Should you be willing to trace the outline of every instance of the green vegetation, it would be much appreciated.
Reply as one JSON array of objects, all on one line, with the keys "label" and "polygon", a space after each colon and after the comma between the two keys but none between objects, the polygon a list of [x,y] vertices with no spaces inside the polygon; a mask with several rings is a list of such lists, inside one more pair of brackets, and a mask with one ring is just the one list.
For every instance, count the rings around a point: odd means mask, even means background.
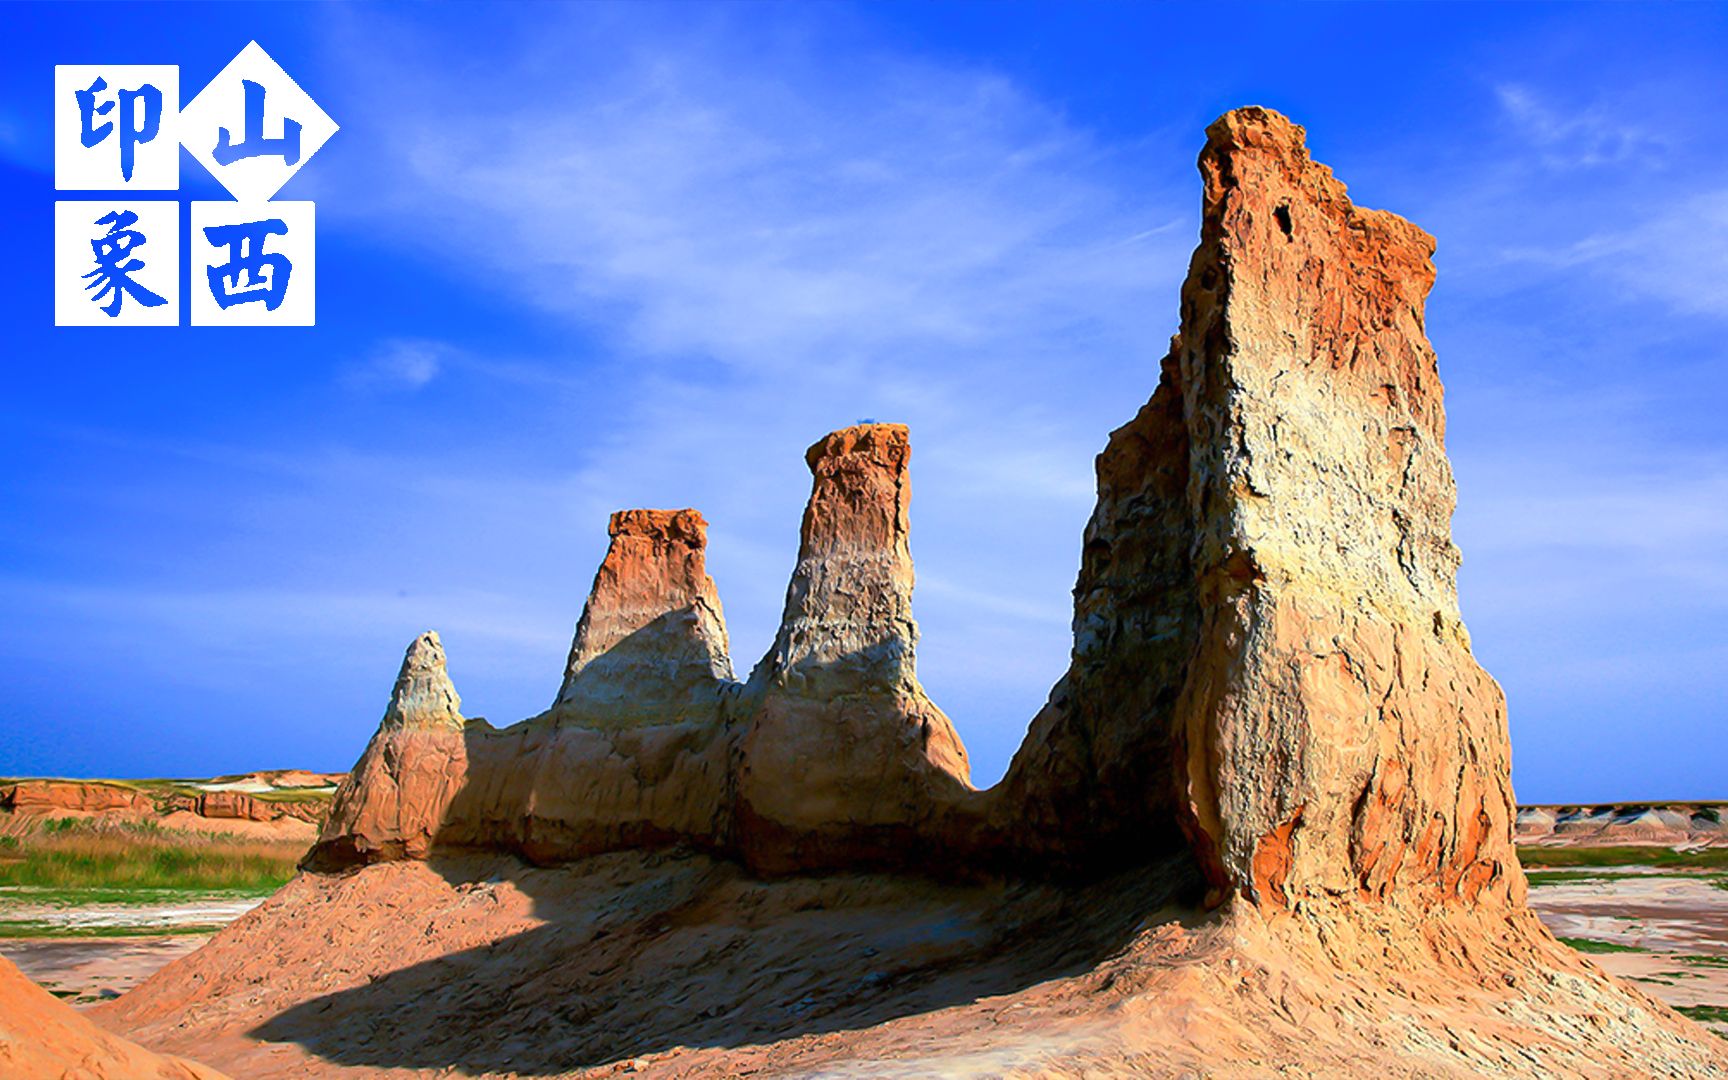
[{"label": "green vegetation", "polygon": [[1714,955],[1696,954],[1680,955],[1676,958],[1686,964],[1697,966],[1728,968],[1728,957]]},{"label": "green vegetation", "polygon": [[1703,1022],[1728,1024],[1728,1006],[1714,1005],[1698,1005],[1694,1006],[1678,1006],[1676,1010],[1695,1020]]},{"label": "green vegetation", "polygon": [[103,938],[169,935],[209,934],[219,930],[220,926],[69,926],[34,920],[0,920],[0,939],[69,938]]},{"label": "green vegetation", "polygon": [[1527,881],[1533,886],[1587,882],[1606,882],[1646,876],[1642,874],[1596,870],[1530,870],[1526,872]]},{"label": "green vegetation", "polygon": [[1638,953],[1651,951],[1635,946],[1583,938],[1570,938],[1562,937],[1557,940],[1581,953]]},{"label": "green vegetation", "polygon": [[95,818],[57,818],[43,821],[6,822],[6,857],[0,860],[0,887],[31,887],[41,889],[148,889],[273,891],[292,876],[306,846],[300,842],[269,839],[250,839],[233,835],[192,833],[162,828],[154,822]]},{"label": "green vegetation", "polygon": [[1650,866],[1666,869],[1728,869],[1728,848],[1712,848],[1689,852],[1680,852],[1660,847],[1554,847],[1522,846],[1517,849],[1520,860],[1526,867],[1568,868],[1572,867]]}]

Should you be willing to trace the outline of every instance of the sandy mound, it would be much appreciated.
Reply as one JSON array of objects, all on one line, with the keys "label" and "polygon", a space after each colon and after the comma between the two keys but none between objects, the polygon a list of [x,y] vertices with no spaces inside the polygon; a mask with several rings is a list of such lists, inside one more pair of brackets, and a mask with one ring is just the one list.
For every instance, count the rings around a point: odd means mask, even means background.
[{"label": "sandy mound", "polygon": [[94,1015],[156,1047],[199,1054],[246,1078],[502,1073],[600,1075],[633,1060],[652,1076],[808,1075],[901,1076],[1360,1076],[1391,1077],[1728,1075],[1716,1038],[1596,972],[1521,915],[1485,936],[1475,919],[1438,917],[1419,927],[1359,912],[1302,912],[1267,922],[1247,907],[1224,919],[1168,903],[1183,875],[1158,866],[1077,889],[1029,884],[938,885],[896,875],[839,875],[763,882],[708,856],[620,853],[557,869],[534,869],[504,856],[380,864],[345,875],[303,875],[195,954]]},{"label": "sandy mound", "polygon": [[9,1080],[222,1080],[222,1073],[192,1062],[155,1054],[99,1028],[23,976],[11,962],[0,957],[0,1075]]}]

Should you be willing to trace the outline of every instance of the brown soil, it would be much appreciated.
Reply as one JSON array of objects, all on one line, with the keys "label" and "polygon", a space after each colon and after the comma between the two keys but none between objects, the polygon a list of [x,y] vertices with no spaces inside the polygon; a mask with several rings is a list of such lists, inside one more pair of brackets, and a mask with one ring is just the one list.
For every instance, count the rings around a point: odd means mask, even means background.
[{"label": "brown soil", "polygon": [[1233,1076],[1641,1076],[1648,1061],[1685,1062],[1688,1076],[1728,1076],[1728,1057],[1713,1037],[1599,974],[1522,912],[1493,923],[1441,909],[1422,921],[1337,908],[1303,910],[1268,921],[1244,905],[1221,917],[1182,907],[1163,867],[1070,890],[1044,885],[939,885],[911,878],[853,874],[762,882],[710,857],[619,853],[556,869],[532,869],[504,855],[383,864],[340,875],[303,875],[199,951],[174,963],[121,1000],[90,1010],[99,1022],[156,1049],[184,1053],[249,1079],[476,1074],[605,1076],[618,1067],[657,1076],[1208,1076],[1220,1064]]}]

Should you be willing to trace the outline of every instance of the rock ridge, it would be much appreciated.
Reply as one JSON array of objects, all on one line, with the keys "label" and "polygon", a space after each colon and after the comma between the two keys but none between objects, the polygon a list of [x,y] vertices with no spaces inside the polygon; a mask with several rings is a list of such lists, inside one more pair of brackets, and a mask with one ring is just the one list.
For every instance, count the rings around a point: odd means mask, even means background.
[{"label": "rock ridge", "polygon": [[[343,788],[307,869],[281,894],[103,1012],[174,1047],[248,1031],[233,1060],[252,1063],[301,1038],[360,1068],[378,1066],[379,1017],[400,1018],[426,1063],[495,1072],[533,1028],[545,1073],[613,1066],[627,1047],[661,1075],[836,1074],[1007,1072],[1057,1076],[1279,1074],[1373,1077],[1728,1075],[1719,1040],[1558,944],[1529,910],[1515,852],[1505,697],[1473,657],[1458,610],[1442,386],[1423,324],[1434,240],[1394,214],[1354,207],[1343,184],[1308,154],[1304,129],[1268,109],[1240,108],[1214,122],[1201,155],[1203,230],[1180,295],[1181,320],[1151,396],[1097,456],[1098,501],[1083,536],[1070,661],[999,785],[973,790],[959,737],[916,678],[907,428],[873,422],[833,432],[808,450],[812,487],[778,634],[745,683],[731,682],[717,592],[704,569],[705,528],[693,511],[622,511],[573,642],[564,684],[549,712],[503,729],[462,718],[435,634],[411,645],[384,720]],[[283,985],[290,964],[328,980],[327,943],[381,941],[390,954],[347,971],[328,994]],[[1627,827],[1669,827],[1653,812]]]}]

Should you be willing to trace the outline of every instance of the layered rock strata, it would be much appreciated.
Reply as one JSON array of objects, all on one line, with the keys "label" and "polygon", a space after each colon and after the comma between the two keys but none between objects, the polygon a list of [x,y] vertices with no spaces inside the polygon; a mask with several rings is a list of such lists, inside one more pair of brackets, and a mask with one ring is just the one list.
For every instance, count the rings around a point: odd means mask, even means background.
[{"label": "layered rock strata", "polygon": [[781,872],[860,864],[904,863],[932,841],[930,823],[938,806],[970,791],[968,759],[950,720],[924,693],[917,679],[915,653],[918,631],[912,616],[913,569],[909,543],[909,433],[903,424],[864,424],[832,433],[809,448],[805,459],[815,479],[801,529],[798,559],[775,642],[753,672],[744,697],[752,706],[742,738],[736,807],[739,850],[752,867]]},{"label": "layered rock strata", "polygon": [[[557,1029],[538,1070],[605,1065],[623,1033],[665,1075],[779,1072],[878,1075],[897,1057],[914,1073],[1023,1072],[1054,1076],[1294,1073],[1351,1076],[1728,1075],[1718,1041],[1559,946],[1527,909],[1515,854],[1504,698],[1473,658],[1458,614],[1441,388],[1422,322],[1434,241],[1393,214],[1359,209],[1286,118],[1253,107],[1228,114],[1207,130],[1202,236],[1182,292],[1181,324],[1150,400],[1098,457],[1099,502],[1084,535],[1071,660],[1001,785],[973,791],[954,729],[917,684],[907,521],[909,448],[904,427],[870,424],[833,433],[808,452],[814,482],[779,634],[745,685],[733,684],[694,512],[619,515],[553,710],[503,731],[461,718],[434,635],[412,647],[384,722],[350,779],[309,865],[319,870],[383,861],[346,876],[305,875],[198,955],[164,971],[107,1014],[169,1040],[223,1036],[295,1011],[278,1030],[356,1066],[395,1065],[374,1057],[378,1016],[408,1015],[438,1063],[490,1068],[517,1050],[475,1006],[474,973],[488,971],[512,1021]],[[322,997],[267,981],[323,943],[381,934],[419,954],[409,969],[394,950]],[[215,988],[223,998],[189,1029],[175,1010]],[[414,861],[436,849],[480,849],[435,871]],[[424,899],[425,925],[398,917],[404,889]],[[521,866],[585,858],[569,872]]]},{"label": "layered rock strata", "polygon": [[610,543],[578,625],[554,712],[567,722],[602,727],[637,726],[697,719],[713,719],[718,691],[734,678],[718,590],[705,570],[706,522],[696,510],[620,510],[609,521]]}]

